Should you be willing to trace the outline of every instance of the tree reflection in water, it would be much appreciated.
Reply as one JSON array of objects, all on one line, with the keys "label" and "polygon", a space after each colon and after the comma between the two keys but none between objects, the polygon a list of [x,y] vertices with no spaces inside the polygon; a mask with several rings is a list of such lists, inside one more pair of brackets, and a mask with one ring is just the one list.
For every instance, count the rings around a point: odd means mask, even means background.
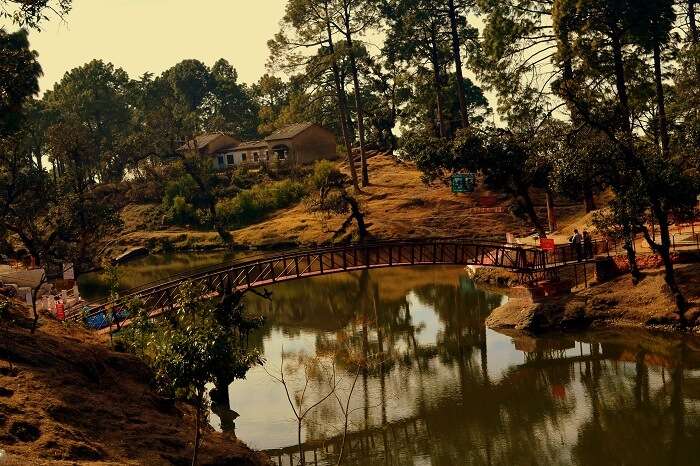
[{"label": "tree reflection in water", "polygon": [[[367,271],[275,285],[272,303],[249,298],[249,311],[267,316],[267,327],[250,339],[264,351],[270,365],[278,367],[281,347],[291,359],[322,355],[334,358],[338,370],[352,372],[346,359],[349,350],[383,362],[364,370],[351,399],[352,414],[344,464],[371,465],[435,464],[512,465],[567,464],[594,465],[619,464],[698,464],[700,430],[700,354],[695,341],[667,339],[641,331],[611,332],[540,338],[522,335],[503,335],[485,329],[484,318],[503,301],[499,295],[479,290],[458,270],[450,268],[424,268]],[[245,382],[235,382],[230,389],[233,408],[240,412],[237,434],[255,448],[269,449],[274,462],[298,461],[295,425],[290,422],[283,394],[261,371],[253,371]],[[327,402],[312,413],[304,431],[307,463],[334,464],[344,417],[335,403]],[[321,391],[325,385],[319,380],[312,385]]]}]

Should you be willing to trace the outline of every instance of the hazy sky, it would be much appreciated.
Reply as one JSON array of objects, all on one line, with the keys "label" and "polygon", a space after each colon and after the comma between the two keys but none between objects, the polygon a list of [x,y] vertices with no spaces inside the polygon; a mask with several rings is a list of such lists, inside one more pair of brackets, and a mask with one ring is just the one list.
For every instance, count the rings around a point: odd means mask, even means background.
[{"label": "hazy sky", "polygon": [[147,71],[158,74],[185,58],[198,58],[210,66],[219,58],[224,57],[238,70],[241,81],[248,83],[256,81],[265,71],[265,65],[268,55],[267,42],[278,29],[278,24],[284,12],[286,0],[73,0],[73,8],[63,22],[53,17],[43,25],[43,31],[30,33],[31,47],[39,52],[39,59],[45,74],[40,81],[42,91],[49,89],[69,70],[98,57],[124,69],[133,79]]}]

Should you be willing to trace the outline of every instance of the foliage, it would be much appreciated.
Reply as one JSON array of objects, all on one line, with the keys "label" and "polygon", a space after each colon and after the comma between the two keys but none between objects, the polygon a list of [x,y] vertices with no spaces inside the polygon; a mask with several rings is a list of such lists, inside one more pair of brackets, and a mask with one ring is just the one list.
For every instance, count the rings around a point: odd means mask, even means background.
[{"label": "foliage", "polygon": [[334,165],[327,161],[317,161],[314,166],[314,170],[309,179],[309,185],[313,191],[307,199],[307,207],[310,211],[319,213],[326,219],[332,215],[350,214],[334,234],[334,239],[343,239],[354,221],[357,225],[357,240],[364,241],[369,235],[364,215],[359,202],[356,198],[348,193],[346,188],[349,183],[349,178]]},{"label": "foliage", "polygon": [[48,19],[47,13],[52,12],[61,17],[70,11],[72,4],[72,0],[0,0],[0,19],[7,18],[19,26],[40,30],[40,24]]},{"label": "foliage", "polygon": [[267,184],[260,184],[242,191],[232,198],[221,201],[217,206],[218,215],[231,227],[241,227],[258,221],[276,210],[288,207],[301,200],[306,195],[306,188],[302,183],[289,180],[284,180]]},{"label": "foliage", "polygon": [[532,187],[541,186],[546,179],[546,165],[542,164],[538,147],[532,140],[526,140],[523,136],[508,130],[497,128],[487,128],[482,130],[474,129],[460,130],[455,139],[451,141],[424,133],[411,133],[405,136],[404,148],[424,174],[424,181],[429,183],[436,180],[447,181],[451,174],[464,171],[479,172],[483,175],[483,183],[491,189],[509,194],[514,202],[514,213],[520,213],[528,218],[542,236],[546,236],[544,229],[535,211],[529,192]]},{"label": "foliage", "polygon": [[0,27],[0,137],[16,132],[20,127],[22,119],[22,108],[29,98],[39,92],[38,79],[42,72],[41,67],[37,60],[37,53],[29,48],[28,33],[23,30],[10,34]]},{"label": "foliage", "polygon": [[192,284],[185,284],[178,289],[174,313],[154,321],[144,310],[135,311],[134,325],[120,336],[126,347],[140,356],[153,369],[155,382],[160,391],[170,396],[176,396],[192,401],[195,405],[196,410],[193,464],[196,464],[201,437],[200,433],[209,402],[206,396],[206,385],[214,381],[219,389],[225,389],[233,379],[244,378],[249,368],[262,362],[258,351],[247,347],[247,335],[262,324],[261,319],[247,319],[239,296],[235,306],[232,302],[236,297],[226,293],[220,305],[215,307],[210,301],[201,299]]}]

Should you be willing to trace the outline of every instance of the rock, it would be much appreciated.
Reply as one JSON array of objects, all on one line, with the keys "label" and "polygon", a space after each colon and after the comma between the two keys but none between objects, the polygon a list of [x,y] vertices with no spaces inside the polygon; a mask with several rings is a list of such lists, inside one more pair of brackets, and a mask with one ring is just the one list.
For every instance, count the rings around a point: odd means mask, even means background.
[{"label": "rock", "polygon": [[74,444],[69,447],[68,454],[68,458],[72,460],[99,460],[103,458],[104,454],[99,450],[95,447],[85,444]]},{"label": "rock", "polygon": [[127,249],[126,251],[112,259],[113,264],[121,264],[136,258],[145,256],[149,254],[149,250],[145,247],[141,246],[138,246]]},{"label": "rock", "polygon": [[41,432],[38,427],[30,423],[23,421],[15,421],[11,426],[9,430],[10,434],[17,439],[22,442],[33,442],[40,438]]}]

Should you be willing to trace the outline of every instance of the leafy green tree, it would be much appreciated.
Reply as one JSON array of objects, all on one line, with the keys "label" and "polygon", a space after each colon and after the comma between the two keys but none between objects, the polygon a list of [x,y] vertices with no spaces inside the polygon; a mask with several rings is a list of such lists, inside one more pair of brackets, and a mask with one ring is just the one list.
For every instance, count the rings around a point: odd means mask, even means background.
[{"label": "leafy green tree", "polygon": [[258,106],[260,123],[257,129],[260,134],[267,135],[271,133],[277,128],[274,123],[274,121],[282,110],[289,103],[291,86],[278,77],[266,73],[261,77],[257,83],[252,86],[252,93]]},{"label": "leafy green tree", "polygon": [[365,110],[362,89],[360,83],[360,75],[358,55],[359,48],[356,42],[357,36],[363,34],[369,29],[378,24],[379,20],[377,2],[370,0],[334,0],[331,10],[337,13],[330,22],[343,37],[345,44],[344,48],[348,56],[349,68],[353,85],[361,164],[361,178],[362,186],[367,186],[369,182],[365,143],[366,143],[365,128]]},{"label": "leafy green tree", "polygon": [[[246,319],[244,309],[240,304],[240,295],[232,296],[229,289],[218,308],[201,299],[190,283],[179,288],[175,315],[154,322],[147,316],[143,315],[140,320],[141,337],[146,336],[146,349],[142,355],[153,370],[156,383],[163,392],[192,401],[195,407],[195,434],[192,464],[196,466],[202,438],[202,430],[209,404],[206,385],[211,382],[220,383],[223,374],[227,383],[236,378],[244,378],[249,368],[261,362],[259,353],[246,345],[247,333],[261,325],[260,319]],[[227,386],[216,386],[220,390],[226,390]]]},{"label": "leafy green tree", "polygon": [[4,18],[9,19],[20,27],[26,27],[39,30],[41,23],[48,19],[48,14],[53,13],[60,17],[62,17],[70,11],[72,4],[72,0],[0,0],[0,19]]},{"label": "leafy green tree", "polygon": [[360,190],[352,145],[347,95],[345,88],[345,79],[341,72],[340,60],[342,56],[337,46],[333,23],[332,0],[290,0],[287,4],[281,24],[281,30],[276,34],[274,39],[268,42],[271,54],[270,62],[274,64],[285,63],[284,68],[314,70],[308,75],[316,77],[330,75],[338,108],[338,125],[341,129],[353,186],[356,191]]},{"label": "leafy green tree", "polygon": [[388,0],[382,3],[382,14],[387,19],[389,26],[384,46],[384,54],[389,62],[401,62],[419,76],[429,76],[435,102],[431,109],[431,120],[427,122],[434,130],[435,134],[445,137],[450,133],[452,124],[446,120],[444,101],[445,90],[444,69],[450,58],[450,46],[444,39],[447,29],[446,14],[432,2],[425,0]]},{"label": "leafy green tree", "polygon": [[542,187],[541,183],[546,180],[545,166],[539,163],[538,153],[532,150],[530,139],[506,129],[488,128],[484,130],[471,129],[459,131],[454,142],[424,134],[411,134],[406,137],[405,149],[414,159],[418,167],[424,174],[424,181],[429,182],[437,180],[446,181],[452,173],[463,171],[479,172],[483,174],[485,184],[492,189],[510,194],[514,202],[514,212],[529,219],[541,237],[546,237],[546,232],[535,210],[530,194],[530,189],[537,186]]},{"label": "leafy green tree", "polygon": [[37,53],[29,48],[28,33],[23,30],[10,34],[0,27],[0,136],[18,131],[23,117],[23,107],[31,97],[39,91],[38,78],[42,73],[41,67],[37,60]]},{"label": "leafy green tree", "polygon": [[[637,229],[642,231],[649,245],[663,260],[666,283],[675,299],[681,323],[684,323],[685,300],[677,284],[671,256],[670,215],[674,210],[684,210],[692,202],[687,187],[693,183],[685,177],[677,161],[669,158],[669,136],[661,134],[661,149],[638,136],[634,129],[635,117],[640,109],[634,94],[645,84],[635,79],[634,71],[641,69],[638,48],[653,48],[653,71],[644,74],[654,76],[658,114],[662,115],[665,101],[660,68],[661,48],[670,38],[668,32],[674,19],[668,3],[656,2],[640,4],[624,0],[611,2],[592,0],[575,4],[561,0],[554,4],[554,23],[555,31],[564,22],[575,38],[576,46],[559,51],[561,58],[577,65],[569,79],[563,80],[557,88],[559,95],[574,107],[586,124],[601,132],[618,151],[619,159],[615,172],[611,174],[611,183],[620,201],[626,201],[630,204],[623,210],[637,213],[626,218],[634,224],[623,226],[632,233]],[[647,234],[642,213],[647,212],[659,228],[660,241]],[[644,32],[639,31],[638,22],[646,23],[648,30]],[[658,125],[662,132],[664,124],[660,116]],[[676,183],[671,181],[674,176],[678,176]]]},{"label": "leafy green tree", "polygon": [[238,83],[238,72],[224,59],[219,59],[211,69],[211,92],[203,103],[204,129],[211,132],[219,131],[232,133],[242,139],[250,139],[257,136],[258,114],[259,110],[255,102],[251,91],[245,85]]},{"label": "leafy green tree", "polygon": [[86,136],[91,143],[93,156],[83,160],[86,177],[95,177],[102,182],[121,181],[128,163],[130,155],[126,150],[124,143],[131,129],[131,113],[128,100],[130,80],[126,72],[100,60],[94,60],[82,66],[69,71],[55,87],[46,93],[43,99],[51,119],[58,124],[70,120],[80,123],[87,133]]}]

